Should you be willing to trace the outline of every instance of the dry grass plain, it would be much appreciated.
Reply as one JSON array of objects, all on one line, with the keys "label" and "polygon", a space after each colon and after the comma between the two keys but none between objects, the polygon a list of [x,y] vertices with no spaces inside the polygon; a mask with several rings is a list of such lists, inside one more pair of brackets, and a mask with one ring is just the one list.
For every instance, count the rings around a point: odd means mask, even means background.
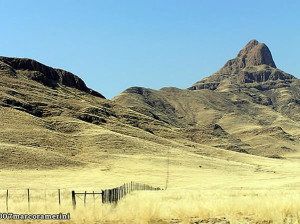
[{"label": "dry grass plain", "polygon": [[[0,204],[1,212],[5,212],[5,189],[9,189],[9,212],[18,213],[71,213],[71,221],[43,221],[47,223],[300,223],[300,217],[300,179],[299,174],[300,170],[299,155],[294,154],[286,159],[273,159],[220,150],[209,157],[189,152],[176,148],[170,148],[169,185],[167,191],[146,191],[134,192],[124,198],[116,205],[102,205],[100,199],[93,200],[92,196],[87,198],[87,204],[85,208],[82,199],[77,198],[77,209],[73,210],[71,200],[71,190],[82,191],[97,191],[101,189],[115,187],[132,180],[158,187],[165,187],[167,167],[167,155],[110,155],[102,165],[96,164],[91,164],[85,167],[48,170],[0,170],[1,180],[0,186]],[[31,195],[30,212],[28,209],[26,191],[27,187],[31,189]],[[1,223],[39,223],[42,221],[32,221],[28,222],[6,220]],[[62,205],[58,205],[57,191],[59,187],[62,192]]]}]

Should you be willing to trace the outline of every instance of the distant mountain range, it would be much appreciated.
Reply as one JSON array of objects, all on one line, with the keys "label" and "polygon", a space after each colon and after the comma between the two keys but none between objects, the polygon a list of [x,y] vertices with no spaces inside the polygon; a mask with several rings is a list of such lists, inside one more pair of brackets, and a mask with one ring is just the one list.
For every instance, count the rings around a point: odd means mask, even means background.
[{"label": "distant mountain range", "polygon": [[[0,57],[0,167],[25,168],[41,167],[46,168],[61,166],[77,166],[102,161],[106,154],[160,153],[171,147],[180,148],[197,153],[208,153],[212,150],[227,150],[277,158],[300,150],[300,81],[295,77],[282,71],[276,67],[270,51],[266,45],[255,40],[251,40],[238,54],[236,58],[230,60],[217,72],[186,89],[172,87],[155,90],[139,87],[131,87],[111,100],[105,99],[103,95],[87,87],[79,77],[67,71],[52,68],[30,59]],[[83,160],[81,155],[92,155]]]}]

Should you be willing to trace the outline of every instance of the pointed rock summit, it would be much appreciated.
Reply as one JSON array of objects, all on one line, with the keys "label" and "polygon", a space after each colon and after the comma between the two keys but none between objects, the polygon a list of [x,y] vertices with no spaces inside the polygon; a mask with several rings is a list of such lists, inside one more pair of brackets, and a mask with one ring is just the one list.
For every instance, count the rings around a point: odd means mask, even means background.
[{"label": "pointed rock summit", "polygon": [[[228,89],[228,86],[235,84],[256,83],[260,83],[268,81],[273,81],[280,82],[280,80],[290,80],[296,78],[291,75],[284,72],[278,69],[277,68],[273,60],[272,55],[268,47],[263,43],[261,43],[256,40],[252,40],[241,50],[240,50],[236,58],[227,61],[225,65],[218,71],[212,75],[196,83],[188,89],[192,90],[203,89],[217,90],[215,89]],[[277,85],[272,84],[272,88]],[[268,86],[263,88],[269,88]]]},{"label": "pointed rock summit", "polygon": [[254,66],[263,65],[263,64],[271,66],[271,67],[276,68],[276,66],[273,60],[271,53],[269,49],[264,43],[260,43],[256,40],[252,40],[238,53],[237,58],[239,58],[241,63],[240,62],[240,67],[242,68],[248,66]]}]

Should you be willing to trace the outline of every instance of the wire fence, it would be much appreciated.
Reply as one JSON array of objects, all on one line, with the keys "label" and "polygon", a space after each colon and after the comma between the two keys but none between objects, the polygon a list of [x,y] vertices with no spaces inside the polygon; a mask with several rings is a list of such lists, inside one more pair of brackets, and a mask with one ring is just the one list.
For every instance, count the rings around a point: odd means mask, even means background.
[{"label": "wire fence", "polygon": [[[70,190],[62,189],[27,189],[23,189],[1,190],[1,196],[2,200],[2,208],[4,205],[7,212],[16,199],[25,203],[27,202],[28,210],[30,210],[31,203],[36,201],[43,200],[48,201],[51,197],[51,201],[56,203],[59,207],[62,203],[62,201],[68,198],[68,204],[70,199]],[[87,199],[87,195],[92,196],[94,202],[97,200],[101,200],[101,203],[116,203],[128,194],[134,191],[148,190],[150,191],[163,190],[163,189],[145,184],[136,183],[132,181],[130,183],[125,183],[121,186],[109,189],[99,190],[99,192],[95,191],[87,192],[89,191],[79,191],[71,190],[71,197],[72,205],[75,210],[77,202],[81,200],[86,207]],[[64,194],[62,196],[62,190]],[[3,204],[5,200],[5,204]]]},{"label": "wire fence", "polygon": [[[110,189],[101,190],[101,192],[87,192],[87,191],[79,193],[79,192],[72,191],[72,202],[74,210],[76,207],[76,197],[78,197],[83,200],[85,205],[86,205],[86,199],[87,195],[93,195],[94,200],[97,196],[97,199],[101,194],[102,203],[117,203],[117,202],[128,194],[134,191],[148,190],[153,191],[158,190],[162,190],[161,188],[157,187],[156,188],[149,185],[137,183],[136,183],[132,181],[129,183],[125,183],[122,185],[118,187]],[[83,195],[83,199],[81,198]]]}]

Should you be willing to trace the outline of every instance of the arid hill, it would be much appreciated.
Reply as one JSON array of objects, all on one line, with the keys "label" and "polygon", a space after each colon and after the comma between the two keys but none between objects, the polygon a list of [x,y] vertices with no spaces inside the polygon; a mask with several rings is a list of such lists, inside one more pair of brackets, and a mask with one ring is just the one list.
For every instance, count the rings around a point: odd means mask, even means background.
[{"label": "arid hill", "polygon": [[154,153],[157,145],[170,146],[177,143],[170,142],[166,139],[153,134],[153,131],[161,133],[173,133],[173,127],[163,122],[144,115],[105,99],[101,94],[88,88],[80,78],[73,74],[62,70],[49,67],[30,59],[0,57],[0,167],[10,168],[50,168],[61,166],[83,165],[93,162],[104,163],[104,158],[108,155],[119,154]]},{"label": "arid hill", "polygon": [[87,87],[79,77],[67,71],[52,68],[30,59],[0,57],[0,168],[46,168],[78,166],[94,163],[106,164],[108,156],[132,156],[138,154],[165,155],[170,148],[179,149],[203,155],[219,156],[227,150],[271,157],[280,158],[287,154],[299,150],[300,126],[300,85],[298,79],[276,68],[270,52],[266,45],[252,41],[233,59],[226,63],[222,69],[187,89],[165,88],[157,91],[140,87],[129,88],[112,100],[105,99],[103,95]]},{"label": "arid hill", "polygon": [[[164,88],[158,91],[139,87],[129,88],[113,99],[113,101],[139,112],[177,127],[183,130],[183,135],[192,141],[232,150],[267,156],[279,156],[299,149],[300,125],[300,80],[276,68],[270,51],[266,45],[255,40],[251,40],[238,54],[236,58],[230,60],[218,71],[212,75],[196,83],[188,89]],[[211,130],[212,126],[216,128]],[[223,134],[218,136],[219,132]]]}]

